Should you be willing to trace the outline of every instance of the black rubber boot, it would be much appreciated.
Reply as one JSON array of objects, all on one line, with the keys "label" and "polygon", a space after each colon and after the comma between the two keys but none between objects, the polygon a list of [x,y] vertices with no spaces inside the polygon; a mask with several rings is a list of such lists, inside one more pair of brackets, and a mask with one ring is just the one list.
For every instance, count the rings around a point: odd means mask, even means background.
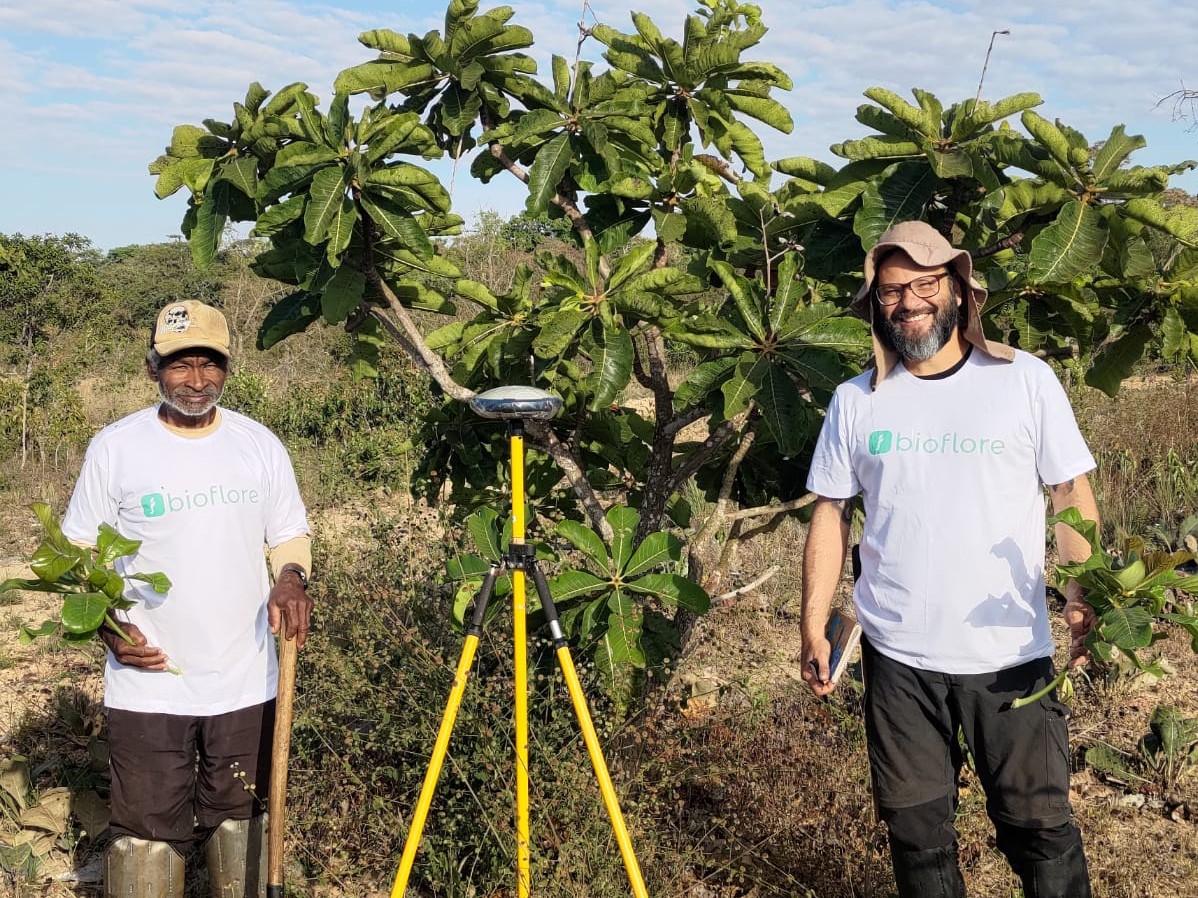
[{"label": "black rubber boot", "polygon": [[956,846],[945,847],[918,851],[892,851],[892,861],[899,898],[965,898],[965,888],[958,864]]},{"label": "black rubber boot", "polygon": [[1019,871],[1025,898],[1091,898],[1091,889],[1085,855],[1080,844],[1059,857],[1025,863]]}]

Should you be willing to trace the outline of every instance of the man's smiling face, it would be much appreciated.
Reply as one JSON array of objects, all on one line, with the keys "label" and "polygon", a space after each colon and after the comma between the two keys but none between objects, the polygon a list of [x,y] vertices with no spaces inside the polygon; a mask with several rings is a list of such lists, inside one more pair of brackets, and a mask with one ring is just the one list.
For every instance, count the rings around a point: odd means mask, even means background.
[{"label": "man's smiling face", "polygon": [[[875,282],[877,322],[879,334],[884,344],[898,352],[903,359],[917,362],[930,359],[955,335],[958,325],[961,300],[952,277],[943,266],[925,267],[917,265],[902,251],[890,253],[879,267]],[[916,288],[931,288],[930,280],[935,280],[935,292],[925,298],[916,295]],[[901,290],[901,296],[892,304],[884,304],[897,296]]]}]

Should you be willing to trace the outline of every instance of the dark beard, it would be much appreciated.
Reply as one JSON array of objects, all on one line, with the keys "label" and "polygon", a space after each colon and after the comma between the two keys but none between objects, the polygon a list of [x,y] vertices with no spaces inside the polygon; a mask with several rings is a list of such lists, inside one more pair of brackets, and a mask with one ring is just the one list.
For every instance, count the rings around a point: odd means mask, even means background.
[{"label": "dark beard", "polygon": [[960,307],[955,298],[950,298],[949,303],[935,313],[932,325],[924,337],[912,338],[908,337],[899,330],[891,318],[887,318],[878,308],[874,310],[877,334],[880,340],[885,347],[896,352],[906,361],[921,362],[931,358],[947,343],[960,320]]}]

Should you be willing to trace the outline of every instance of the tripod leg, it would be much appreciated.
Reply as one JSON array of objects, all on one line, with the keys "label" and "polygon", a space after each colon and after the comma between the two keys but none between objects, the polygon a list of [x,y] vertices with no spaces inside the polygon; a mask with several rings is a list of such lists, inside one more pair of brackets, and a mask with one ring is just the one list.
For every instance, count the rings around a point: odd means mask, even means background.
[{"label": "tripod leg", "polygon": [[546,580],[533,559],[528,564],[554,641],[555,653],[569,692],[579,724],[629,880],[635,898],[647,898],[647,892],[641,872],[589,710]]},{"label": "tripod leg", "polygon": [[492,564],[476,597],[474,611],[456,670],[453,684],[441,722],[431,758],[426,773],[391,892],[391,898],[403,898],[438,780],[460,704],[466,688],[469,670],[481,636],[485,611],[500,569],[498,565]]}]

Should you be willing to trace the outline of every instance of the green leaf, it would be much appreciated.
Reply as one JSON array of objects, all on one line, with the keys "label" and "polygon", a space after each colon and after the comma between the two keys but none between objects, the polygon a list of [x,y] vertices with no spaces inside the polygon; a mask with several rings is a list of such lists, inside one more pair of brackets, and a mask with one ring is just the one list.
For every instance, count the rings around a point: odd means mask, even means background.
[{"label": "green leaf", "polygon": [[221,181],[211,181],[205,189],[204,201],[195,207],[195,220],[188,236],[191,253],[197,267],[204,269],[210,266],[216,259],[227,220],[228,206],[228,183]]},{"label": "green leaf", "polygon": [[225,163],[220,169],[219,178],[230,183],[244,194],[247,198],[252,199],[256,198],[258,186],[257,163],[256,158],[243,156]]},{"label": "green leaf", "polygon": [[490,570],[490,563],[478,556],[471,554],[450,557],[446,562],[446,574],[449,580],[479,580]]},{"label": "green leaf", "polygon": [[303,331],[320,316],[320,306],[306,290],[300,290],[275,303],[267,314],[259,328],[256,345],[261,350],[268,349],[287,337]]},{"label": "green leaf", "polygon": [[64,630],[70,633],[81,634],[90,634],[101,626],[110,605],[108,597],[101,593],[71,593],[64,600],[62,610],[62,622]]},{"label": "green leaf", "polygon": [[434,174],[420,167],[405,163],[399,163],[371,172],[367,177],[364,186],[381,188],[406,201],[411,208],[422,209],[443,213],[449,213],[451,202],[448,194]]},{"label": "green leaf", "polygon": [[454,289],[456,293],[487,309],[498,312],[499,302],[485,285],[468,279],[459,279],[455,284]]},{"label": "green leaf", "polygon": [[703,402],[709,393],[724,381],[730,372],[735,368],[738,360],[734,357],[724,357],[699,364],[688,373],[675,392],[675,402],[680,410]]},{"label": "green leaf", "polygon": [[1109,175],[1118,170],[1132,152],[1147,145],[1145,139],[1139,135],[1127,135],[1121,123],[1113,128],[1110,135],[1095,155],[1093,162],[1093,171],[1095,179],[1101,182]]},{"label": "green leaf", "polygon": [[636,577],[654,567],[664,564],[680,561],[682,545],[680,540],[671,533],[662,531],[649,534],[637,549],[629,560],[627,566],[621,573],[621,578],[626,580]]},{"label": "green leaf", "polygon": [[607,288],[609,293],[615,290],[631,278],[635,276],[652,261],[656,248],[654,243],[644,242],[629,249],[616,263],[608,279]]},{"label": "green leaf", "polygon": [[538,151],[530,171],[528,183],[529,195],[526,201],[526,212],[534,216],[546,211],[550,202],[557,192],[558,185],[568,169],[573,156],[568,134],[562,133],[551,139]]},{"label": "green leaf", "polygon": [[873,137],[842,142],[829,147],[832,153],[853,161],[914,157],[922,154],[920,145],[911,141],[889,136],[885,137]]},{"label": "green leaf", "polygon": [[299,196],[304,185],[318,172],[329,167],[330,163],[324,162],[313,162],[291,166],[277,166],[271,169],[259,183],[258,201],[266,206],[273,203],[285,194],[294,193]]},{"label": "green leaf", "polygon": [[610,508],[605,517],[612,528],[613,534],[611,545],[611,559],[617,571],[622,571],[625,567],[632,554],[633,546],[633,539],[640,520],[639,512],[634,509],[621,505],[617,505]]},{"label": "green leaf", "polygon": [[724,408],[723,412],[726,419],[734,417],[744,411],[755,398],[766,368],[771,364],[769,360],[751,353],[742,355],[731,378],[723,383]]},{"label": "green leaf", "polygon": [[605,327],[595,320],[591,332],[592,339],[591,358],[594,373],[587,379],[593,395],[587,407],[594,413],[611,404],[627,385],[632,374],[633,348],[631,336],[625,328],[615,326]]},{"label": "green leaf", "polygon": [[349,172],[347,168],[339,166],[320,170],[314,176],[310,190],[309,201],[304,214],[305,231],[304,240],[311,244],[319,244],[324,242],[334,221],[339,217],[349,184]]},{"label": "green leaf", "polygon": [[602,539],[589,527],[579,522],[567,519],[559,523],[555,529],[555,533],[566,539],[587,557],[595,566],[596,570],[609,577],[612,572],[612,564]]},{"label": "green leaf", "polygon": [[1137,649],[1144,648],[1152,643],[1152,617],[1145,609],[1139,606],[1113,607],[1100,617],[1097,627],[1103,639],[1125,652],[1133,652]]},{"label": "green leaf", "polygon": [[366,280],[363,273],[352,267],[346,265],[338,268],[333,278],[329,281],[321,295],[321,308],[323,316],[329,324],[339,324],[345,320],[361,301],[364,293]]},{"label": "green leaf", "polygon": [[366,212],[382,233],[423,258],[432,257],[434,250],[427,234],[412,214],[400,204],[383,195],[377,197],[367,190],[361,194],[361,203]]},{"label": "green leaf", "polygon": [[939,179],[926,163],[915,161],[896,164],[885,170],[878,180],[869,184],[862,195],[862,204],[853,220],[853,230],[861,238],[863,249],[870,250],[884,232],[898,222],[921,218],[924,208],[939,185]]},{"label": "green leaf", "polygon": [[1114,397],[1125,379],[1130,376],[1136,365],[1142,357],[1146,346],[1152,338],[1152,333],[1148,325],[1138,325],[1116,339],[1105,344],[1096,355],[1090,369],[1086,372],[1085,381],[1088,385],[1101,390],[1109,396]]},{"label": "green leaf", "polygon": [[1039,233],[1032,242],[1028,272],[1029,282],[1036,284],[1056,284],[1067,283],[1077,277],[1093,272],[1099,265],[1107,239],[1106,222],[1097,210],[1076,200],[1071,200],[1062,207],[1054,223]]},{"label": "green leaf", "polygon": [[476,546],[485,558],[490,561],[499,562],[502,556],[502,548],[498,540],[496,524],[499,514],[492,509],[484,508],[469,516],[466,521],[468,530]]},{"label": "green leaf", "polygon": [[616,605],[609,617],[607,631],[603,636],[595,654],[596,665],[610,682],[617,683],[627,674],[624,668],[642,668],[646,662],[639,644],[642,617],[627,597],[615,593],[609,601],[609,606]]},{"label": "green leaf", "polygon": [[1024,127],[1036,140],[1039,145],[1046,149],[1061,168],[1067,171],[1071,171],[1073,167],[1070,160],[1070,148],[1068,138],[1058,125],[1052,123],[1030,110],[1026,110],[1021,117],[1021,121]]},{"label": "green leaf", "polygon": [[344,70],[338,74],[334,82],[334,90],[338,93],[356,94],[366,92],[388,94],[414,87],[418,85],[435,83],[440,78],[435,68],[423,61],[415,62],[402,62],[386,60],[378,60],[361,64]]},{"label": "green leaf", "polygon": [[269,209],[260,216],[251,232],[251,236],[264,237],[271,237],[281,233],[289,225],[301,217],[307,197],[302,194],[297,194],[278,204]]},{"label": "green leaf", "polygon": [[101,565],[109,565],[116,559],[135,554],[141,546],[141,542],[123,537],[116,529],[103,522],[99,527],[96,547],[97,551],[96,562]]},{"label": "green leaf", "polygon": [[1162,355],[1167,358],[1182,358],[1188,353],[1190,342],[1188,329],[1175,306],[1168,306],[1161,326],[1162,342]]},{"label": "green leaf", "polygon": [[609,581],[599,578],[588,572],[575,570],[566,570],[549,580],[550,591],[555,603],[563,605],[581,596],[593,594],[598,591],[606,589],[609,585]]},{"label": "green leaf", "polygon": [[700,585],[679,574],[661,573],[651,573],[624,584],[630,591],[650,595],[662,602],[698,614],[706,613],[710,608],[710,596]]},{"label": "green leaf", "polygon": [[347,249],[352,239],[354,229],[359,219],[359,215],[357,207],[348,196],[343,196],[340,205],[328,229],[327,236],[327,258],[331,266],[340,266],[340,255]]},{"label": "green leaf", "polygon": [[778,451],[785,457],[796,455],[802,448],[806,440],[804,404],[794,383],[779,365],[771,364],[762,369],[757,369],[760,373],[760,380],[754,397],[761,411],[766,424],[778,444]]},{"label": "green leaf", "polygon": [[34,592],[57,593],[71,591],[71,587],[65,584],[61,584],[55,581],[45,581],[38,579],[10,578],[0,583],[0,595],[10,590],[21,590]]},{"label": "green leaf", "polygon": [[54,635],[59,632],[60,622],[56,620],[45,620],[41,625],[35,628],[28,625],[21,625],[19,632],[19,642],[23,645],[28,645],[35,639],[41,637]]},{"label": "green leaf", "polygon": [[1186,755],[1198,740],[1198,718],[1184,718],[1178,709],[1165,706],[1157,706],[1153,711],[1149,723],[1151,731],[1157,738],[1166,756],[1173,761],[1178,761]]},{"label": "green leaf", "polygon": [[571,345],[590,318],[588,313],[576,310],[561,310],[553,313],[543,322],[532,343],[534,353],[538,358],[551,359],[561,356]]},{"label": "green leaf", "polygon": [[166,594],[172,586],[171,582],[165,573],[156,572],[154,573],[139,573],[129,575],[130,579],[148,583],[154,591],[159,594]]},{"label": "green leaf", "polygon": [[51,582],[59,580],[63,575],[84,561],[86,550],[70,545],[56,545],[48,539],[41,543],[33,555],[30,564],[31,571],[41,580]]},{"label": "green leaf", "polygon": [[733,243],[737,236],[737,227],[735,217],[723,202],[714,198],[702,196],[696,196],[683,200],[682,207],[687,219],[687,241],[696,245],[714,245],[721,246]]}]

